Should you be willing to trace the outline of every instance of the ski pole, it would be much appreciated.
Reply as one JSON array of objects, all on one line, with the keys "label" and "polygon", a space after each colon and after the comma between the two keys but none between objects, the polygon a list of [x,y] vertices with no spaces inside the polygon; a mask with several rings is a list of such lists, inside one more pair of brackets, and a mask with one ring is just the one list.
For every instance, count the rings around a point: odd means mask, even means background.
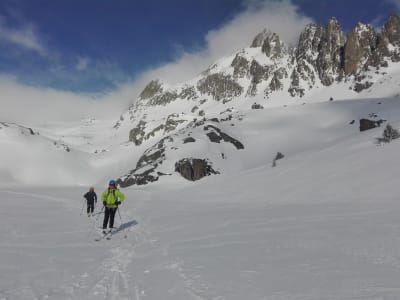
[{"label": "ski pole", "polygon": [[93,232],[94,231],[97,224],[98,219],[102,213],[104,209],[105,206],[103,206],[101,210],[98,214],[94,220],[94,223],[92,229],[89,231],[88,236],[90,236]]},{"label": "ski pole", "polygon": [[120,219],[121,225],[123,224],[121,216],[119,209],[119,207],[117,207],[117,211]]},{"label": "ski pole", "polygon": [[[119,207],[117,207],[117,211],[120,218],[121,225],[119,226],[122,227],[123,225],[123,223],[121,215],[119,209]],[[127,238],[126,228],[124,228],[123,232],[124,230],[124,238]]]},{"label": "ski pole", "polygon": [[84,208],[85,204],[85,200],[83,200],[83,203],[80,215],[84,214],[83,213]]}]

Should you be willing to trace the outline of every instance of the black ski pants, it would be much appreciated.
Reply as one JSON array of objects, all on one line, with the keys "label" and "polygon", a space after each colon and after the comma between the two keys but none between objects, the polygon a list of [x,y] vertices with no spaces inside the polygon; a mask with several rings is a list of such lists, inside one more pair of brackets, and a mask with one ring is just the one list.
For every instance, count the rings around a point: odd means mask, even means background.
[{"label": "black ski pants", "polygon": [[114,226],[114,219],[117,209],[118,208],[107,208],[106,206],[105,211],[103,225],[103,229],[105,229],[107,228],[108,220],[109,222],[109,228],[113,228]]},{"label": "black ski pants", "polygon": [[92,213],[93,213],[94,209],[94,204],[93,200],[91,203],[91,201],[87,201],[87,214]]}]

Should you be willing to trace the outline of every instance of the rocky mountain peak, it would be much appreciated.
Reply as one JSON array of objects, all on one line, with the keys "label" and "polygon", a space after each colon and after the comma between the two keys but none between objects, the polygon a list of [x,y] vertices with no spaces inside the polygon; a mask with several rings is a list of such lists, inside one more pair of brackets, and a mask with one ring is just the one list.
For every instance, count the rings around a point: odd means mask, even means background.
[{"label": "rocky mountain peak", "polygon": [[152,80],[143,90],[138,97],[143,100],[146,99],[148,99],[154,96],[159,93],[161,93],[163,92],[162,83],[158,80]]},{"label": "rocky mountain peak", "polygon": [[378,39],[378,35],[375,30],[371,25],[367,25],[362,23],[358,23],[354,29],[349,33],[347,37],[347,41],[344,50],[344,70],[346,75],[353,75],[358,74],[361,70],[366,68],[369,64],[370,58],[372,58],[374,52],[377,47]]},{"label": "rocky mountain peak", "polygon": [[392,14],[388,19],[384,26],[382,30],[382,36],[386,38],[387,38],[388,42],[396,46],[400,46],[400,18],[397,14]]},{"label": "rocky mountain peak", "polygon": [[286,51],[285,46],[281,41],[279,37],[276,33],[272,33],[272,34],[267,36],[264,40],[263,44],[262,45],[262,52],[266,54],[267,56],[275,59],[277,58],[281,58]]},{"label": "rocky mountain peak", "polygon": [[251,44],[251,48],[261,47],[263,44],[266,38],[273,34],[272,33],[272,32],[265,29],[262,32],[258,33]]}]

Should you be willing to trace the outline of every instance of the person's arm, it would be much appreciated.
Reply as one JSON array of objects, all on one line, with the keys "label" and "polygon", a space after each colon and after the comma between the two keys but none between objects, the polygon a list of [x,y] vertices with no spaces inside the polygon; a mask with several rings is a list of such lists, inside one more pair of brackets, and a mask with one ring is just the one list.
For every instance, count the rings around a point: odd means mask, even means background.
[{"label": "person's arm", "polygon": [[94,198],[96,204],[97,202],[97,195],[94,191]]},{"label": "person's arm", "polygon": [[107,198],[106,200],[108,192],[106,189],[102,194],[101,199],[104,205],[106,205],[106,202]]},{"label": "person's arm", "polygon": [[118,194],[117,193],[120,202],[123,202],[125,198],[125,196],[121,191],[117,190]]}]

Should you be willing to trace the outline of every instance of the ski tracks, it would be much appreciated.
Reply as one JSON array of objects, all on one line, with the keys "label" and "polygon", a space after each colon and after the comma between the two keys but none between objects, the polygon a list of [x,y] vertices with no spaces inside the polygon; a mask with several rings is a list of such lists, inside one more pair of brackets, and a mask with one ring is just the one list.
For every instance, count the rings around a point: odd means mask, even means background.
[{"label": "ski tracks", "polygon": [[129,277],[127,269],[132,260],[134,253],[134,249],[124,249],[120,247],[111,250],[112,255],[103,262],[99,271],[104,276],[97,281],[89,293],[97,298],[110,299],[131,299],[130,297],[131,293],[129,289]]}]

